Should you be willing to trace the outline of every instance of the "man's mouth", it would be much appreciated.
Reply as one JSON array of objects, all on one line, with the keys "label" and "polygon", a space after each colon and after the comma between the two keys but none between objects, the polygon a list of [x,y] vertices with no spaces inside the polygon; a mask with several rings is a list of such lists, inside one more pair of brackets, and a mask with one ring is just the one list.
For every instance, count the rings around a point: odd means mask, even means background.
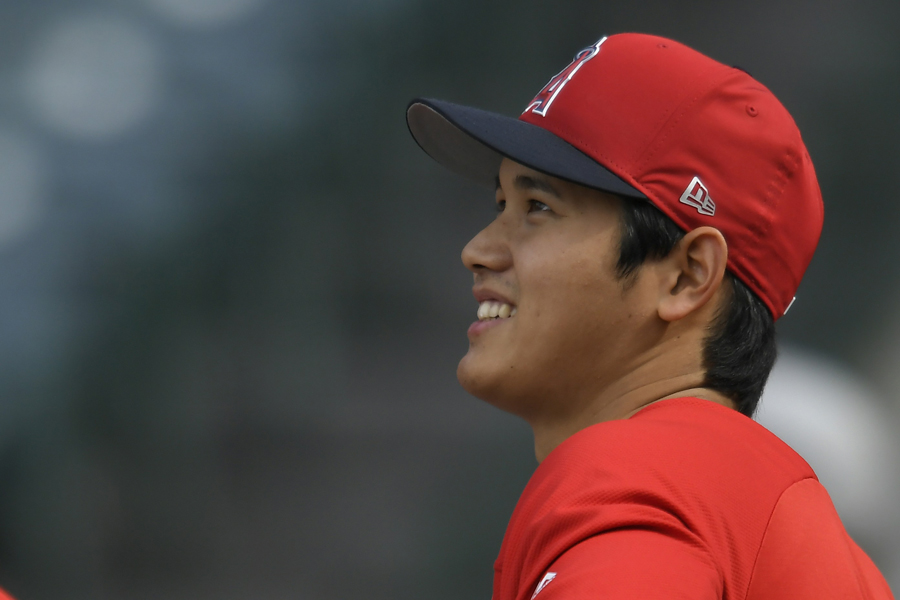
[{"label": "man's mouth", "polygon": [[513,316],[517,313],[517,308],[507,303],[494,301],[484,301],[479,304],[477,315],[478,321],[485,321],[495,319],[505,319]]}]

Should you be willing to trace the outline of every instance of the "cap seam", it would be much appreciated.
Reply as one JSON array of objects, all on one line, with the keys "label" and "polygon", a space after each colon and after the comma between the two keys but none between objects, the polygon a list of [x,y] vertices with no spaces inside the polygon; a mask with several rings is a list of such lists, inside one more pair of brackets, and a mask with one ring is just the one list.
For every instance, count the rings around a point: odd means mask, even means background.
[{"label": "cap seam", "polygon": [[679,107],[670,114],[666,120],[657,130],[652,139],[648,142],[640,156],[635,162],[636,171],[640,172],[648,164],[671,134],[676,125],[680,123],[690,109],[694,105],[711,90],[733,73],[734,69],[723,65],[713,65],[710,70],[724,68],[720,77],[711,77],[707,85],[692,98],[688,97],[683,100]]},{"label": "cap seam", "polygon": [[[769,181],[766,186],[767,191],[766,195],[769,207],[773,214],[777,212],[783,199],[783,195],[788,183],[796,174],[801,157],[796,156],[791,147],[787,147],[782,155],[782,159],[777,166],[775,174]],[[768,218],[764,227],[758,229],[759,233],[752,240],[758,244],[761,239],[768,236],[775,218]],[[784,261],[780,253],[774,252],[774,257],[784,265],[788,274],[792,274],[792,269]],[[781,298],[778,298],[778,313],[783,310]],[[792,282],[794,289],[799,285],[799,281]],[[778,314],[775,319],[782,315]]]}]

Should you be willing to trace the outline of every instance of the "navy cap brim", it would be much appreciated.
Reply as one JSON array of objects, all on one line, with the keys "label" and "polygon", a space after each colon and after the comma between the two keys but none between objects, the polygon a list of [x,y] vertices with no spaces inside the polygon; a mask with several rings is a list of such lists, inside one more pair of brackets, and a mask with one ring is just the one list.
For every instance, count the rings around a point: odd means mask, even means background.
[{"label": "navy cap brim", "polygon": [[646,199],[646,196],[593,159],[550,131],[517,119],[474,108],[434,99],[414,99],[407,108],[407,124],[412,135],[421,148],[434,159],[452,171],[476,182],[494,188],[501,160],[506,157],[535,170],[585,186],[637,199]]}]

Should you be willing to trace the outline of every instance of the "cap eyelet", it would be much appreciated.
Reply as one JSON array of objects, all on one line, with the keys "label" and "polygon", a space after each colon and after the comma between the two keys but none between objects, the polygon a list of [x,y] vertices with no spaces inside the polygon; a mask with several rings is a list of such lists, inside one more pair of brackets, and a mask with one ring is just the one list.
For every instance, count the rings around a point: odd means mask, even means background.
[{"label": "cap eyelet", "polygon": [[663,43],[661,43],[656,46],[659,48],[664,48],[662,49],[668,48],[668,45]]},{"label": "cap eyelet", "polygon": [[753,106],[751,105],[747,105],[746,107],[746,111],[748,115],[752,117],[756,117],[759,114],[757,109]]}]

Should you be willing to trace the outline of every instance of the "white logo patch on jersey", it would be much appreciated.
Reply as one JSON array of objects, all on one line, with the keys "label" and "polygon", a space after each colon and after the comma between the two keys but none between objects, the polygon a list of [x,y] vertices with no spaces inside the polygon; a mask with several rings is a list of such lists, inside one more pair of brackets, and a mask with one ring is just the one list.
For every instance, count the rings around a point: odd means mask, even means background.
[{"label": "white logo patch on jersey", "polygon": [[547,572],[541,581],[536,587],[531,599],[532,600],[556,577],[557,573],[553,572]]}]

